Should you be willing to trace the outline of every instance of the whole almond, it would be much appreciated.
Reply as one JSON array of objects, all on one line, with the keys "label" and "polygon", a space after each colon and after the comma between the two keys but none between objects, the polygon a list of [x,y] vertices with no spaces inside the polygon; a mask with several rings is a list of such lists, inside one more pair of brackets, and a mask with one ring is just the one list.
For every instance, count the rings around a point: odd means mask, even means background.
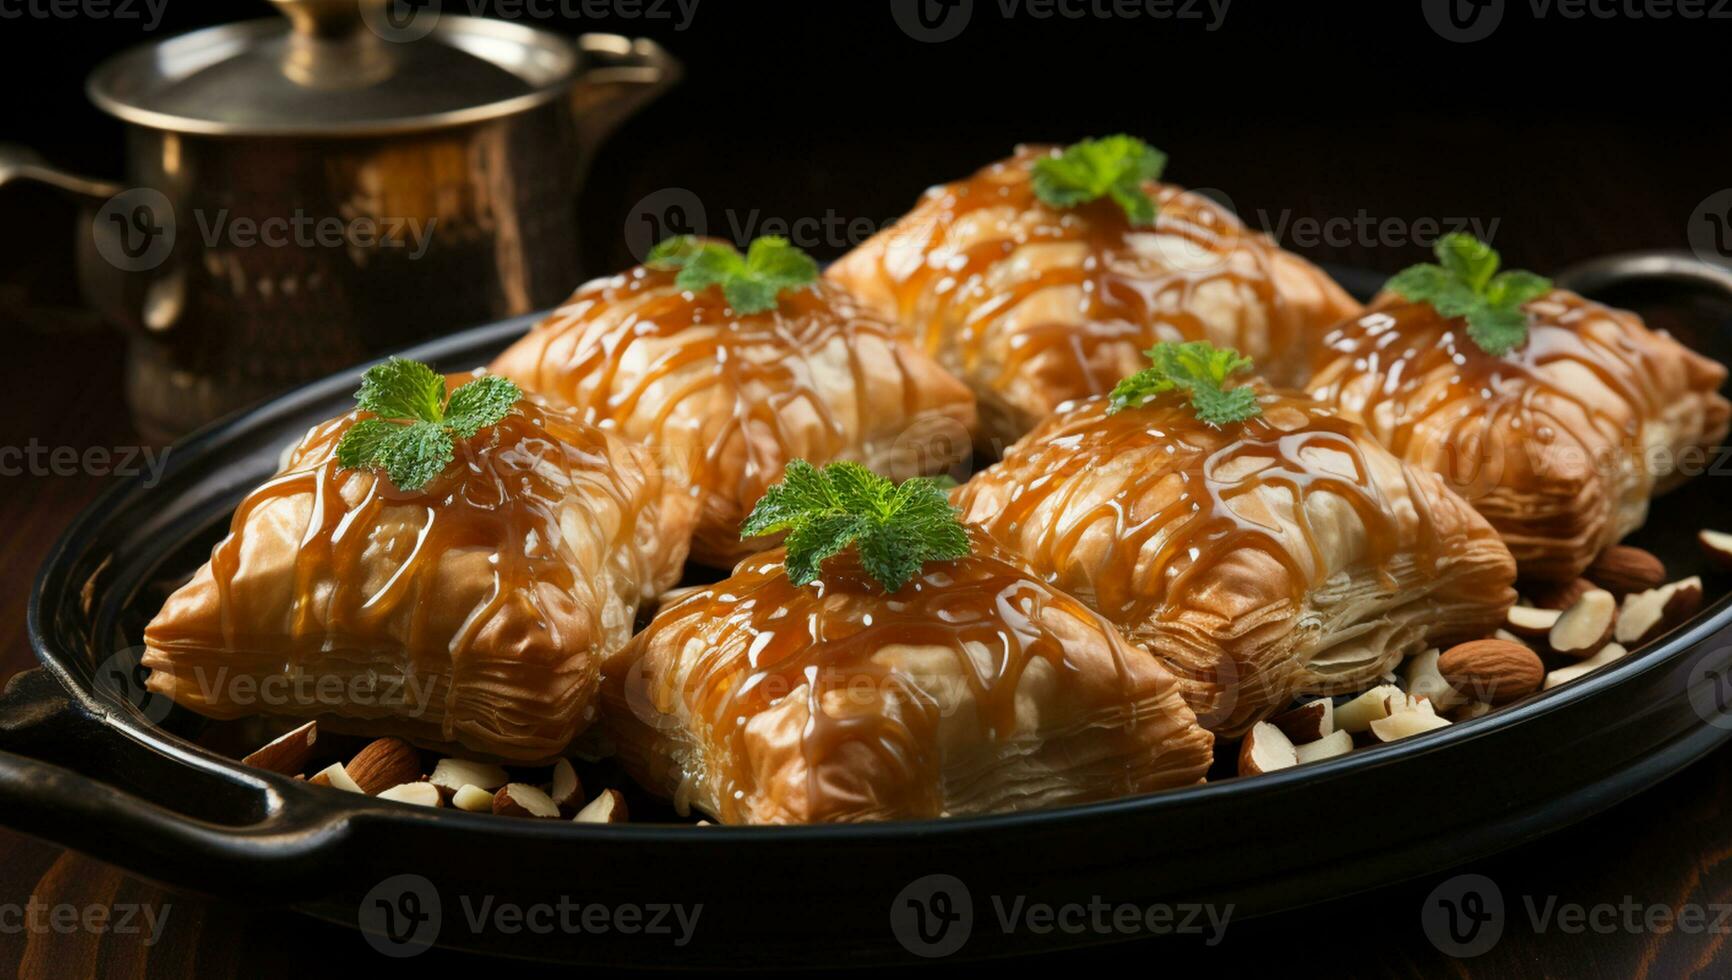
[{"label": "whole almond", "polygon": [[402,739],[389,737],[376,740],[361,750],[345,767],[348,774],[366,795],[373,795],[402,784],[420,781],[423,776],[419,754],[414,748]]},{"label": "whole almond", "polygon": [[1545,677],[1544,664],[1536,653],[1522,644],[1493,639],[1484,639],[1459,644],[1445,651],[1439,658],[1437,669],[1456,691],[1471,699],[1494,705],[1506,704],[1538,690]]},{"label": "whole almond", "polygon": [[1667,572],[1661,560],[1646,550],[1626,545],[1616,545],[1606,549],[1591,563],[1584,576],[1599,587],[1620,596],[1655,588],[1667,582]]}]

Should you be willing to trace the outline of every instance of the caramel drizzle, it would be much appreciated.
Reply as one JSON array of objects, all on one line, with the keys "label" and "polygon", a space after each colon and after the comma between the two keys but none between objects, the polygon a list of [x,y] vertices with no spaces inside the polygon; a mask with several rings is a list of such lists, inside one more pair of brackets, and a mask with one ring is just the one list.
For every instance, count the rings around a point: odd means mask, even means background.
[{"label": "caramel drizzle", "polygon": [[[1262,394],[1263,415],[1219,430],[1199,422],[1182,394],[1168,392],[1144,407],[1108,414],[1105,398],[1091,399],[1044,424],[963,490],[963,513],[1007,541],[1025,543],[1020,550],[1058,586],[1093,598],[1089,603],[1114,623],[1131,628],[1173,618],[1193,581],[1216,562],[1246,548],[1264,552],[1287,568],[1294,602],[1330,572],[1304,503],[1310,493],[1332,493],[1348,503],[1364,525],[1371,566],[1384,573],[1405,539],[1364,458],[1359,427],[1306,400],[1277,394]],[[1267,486],[1287,491],[1293,502],[1292,516],[1310,560],[1309,569],[1291,549],[1282,528],[1244,515],[1234,502]],[[1137,461],[1110,496],[1089,507],[1080,501],[1098,487],[1096,472],[1127,455]],[[1104,566],[1090,566],[1077,551],[1088,537],[1098,536],[1105,521],[1110,546]],[[1307,450],[1326,450],[1349,462],[1351,475],[1328,473],[1304,458]],[[1137,513],[1142,499],[1176,478],[1178,492],[1151,512]],[[979,506],[986,487],[1006,488]]]},{"label": "caramel drizzle", "polygon": [[[560,621],[545,608],[539,584],[576,597],[594,586],[576,581],[575,560],[559,522],[573,486],[591,485],[613,495],[627,523],[619,537],[630,540],[635,512],[618,491],[603,434],[559,412],[523,399],[505,420],[456,445],[456,461],[422,490],[400,491],[385,477],[341,468],[334,453],[343,434],[367,413],[354,412],[318,426],[297,449],[288,469],[251,492],[236,509],[229,534],[214,549],[209,564],[218,590],[223,640],[227,649],[248,649],[263,643],[289,657],[285,670],[301,665],[330,648],[399,650],[387,637],[388,625],[407,608],[411,618],[401,648],[415,667],[456,676],[476,636],[508,601],[526,601],[543,624],[553,630]],[[312,496],[311,513],[294,560],[293,600],[285,635],[237,636],[233,613],[233,586],[254,513],[268,503],[299,495]],[[440,598],[434,591],[434,577],[442,554],[474,548],[490,553],[493,583],[487,599],[468,614],[456,636],[439,635],[428,628],[428,617]],[[386,508],[415,508],[425,515],[409,554],[395,557],[399,565],[382,588],[368,593],[363,555]],[[343,489],[361,493],[353,505],[344,500]],[[448,389],[470,379],[466,376],[450,376]],[[454,719],[446,712],[447,738]]]},{"label": "caramel drizzle", "polygon": [[[1040,620],[1054,606],[1074,618],[1093,619],[1077,600],[1049,588],[1009,561],[979,530],[969,530],[975,554],[957,561],[929,563],[919,576],[891,596],[863,571],[852,549],[825,562],[822,578],[806,587],[794,587],[783,570],[781,548],[749,558],[728,579],[686,597],[659,615],[651,631],[674,631],[654,638],[659,647],[683,658],[680,665],[662,664],[655,682],[655,703],[682,702],[712,743],[711,772],[718,776],[717,796],[723,821],[737,822],[758,790],[747,766],[746,724],[804,686],[808,721],[799,736],[809,804],[835,799],[842,788],[824,785],[825,766],[846,742],[862,745],[892,768],[905,799],[850,802],[907,815],[939,816],[943,808],[939,705],[902,673],[871,658],[892,644],[950,650],[975,699],[983,739],[1003,740],[1015,729],[1017,690],[1028,665],[1041,658],[1062,675],[1075,670],[1062,644]],[[899,716],[864,707],[883,692],[893,693],[904,708]],[[1122,647],[1113,646],[1119,691],[1133,684]],[[840,713],[825,708],[825,695],[836,691],[848,700]]]},{"label": "caramel drizzle", "polygon": [[[1580,407],[1597,433],[1573,433],[1591,447],[1604,438],[1632,453],[1641,450],[1640,419],[1662,412],[1661,397],[1652,379],[1662,376],[1652,344],[1641,343],[1642,328],[1634,316],[1562,291],[1555,291],[1527,306],[1530,316],[1527,342],[1501,358],[1484,352],[1467,334],[1465,321],[1444,318],[1428,305],[1390,300],[1362,317],[1338,325],[1327,334],[1316,358],[1317,380],[1340,388],[1354,377],[1367,375],[1381,379],[1352,410],[1378,431],[1381,440],[1396,456],[1406,458],[1420,425],[1436,425],[1434,417],[1447,411],[1449,445],[1463,445],[1486,419],[1516,430],[1530,417],[1541,421],[1522,437],[1541,445],[1552,443],[1571,423],[1541,409],[1540,395],[1562,398]],[[1586,370],[1630,408],[1627,414],[1556,383],[1546,370],[1567,363]],[[1582,327],[1595,320],[1610,321],[1617,329],[1612,339],[1588,334]],[[1392,426],[1379,414],[1385,404],[1394,407]],[[1409,401],[1423,392],[1427,400],[1416,405]],[[1469,474],[1443,474],[1452,479],[1465,479]],[[1433,388],[1431,381],[1448,379]]]},{"label": "caramel drizzle", "polygon": [[[544,389],[581,410],[587,422],[618,425],[629,437],[654,442],[690,483],[733,495],[733,488],[717,488],[713,475],[720,471],[722,457],[743,435],[746,458],[738,498],[748,504],[780,477],[787,455],[767,447],[792,448],[807,442],[806,435],[788,424],[790,418],[816,418],[834,442],[826,458],[847,447],[851,427],[827,397],[805,354],[839,343],[853,350],[858,336],[873,335],[891,341],[893,328],[867,313],[840,287],[826,281],[782,293],[778,308],[755,315],[736,315],[716,287],[686,293],[674,287],[675,272],[642,267],[588,285],[536,329],[546,333],[541,350],[561,352],[557,362],[545,355],[536,369]],[[674,340],[677,344],[648,369],[632,374],[621,371],[632,343]],[[858,358],[848,358],[857,407],[869,404],[864,366]],[[905,383],[901,395],[905,417],[920,411],[920,391]],[[635,415],[653,390],[658,401],[647,423]],[[869,418],[852,419],[854,430],[867,434],[874,428]],[[707,435],[701,425],[719,420],[721,430]],[[894,352],[904,378],[909,372],[898,349]],[[732,404],[713,404],[717,392],[725,393]],[[656,387],[675,378],[678,386],[661,392]],[[757,432],[771,433],[770,442],[750,437]],[[609,322],[615,306],[626,311]]]},{"label": "caramel drizzle", "polygon": [[[943,354],[970,376],[996,363],[996,378],[1015,378],[1029,361],[1055,351],[1065,352],[1053,381],[1075,396],[1103,393],[1120,379],[1098,375],[1090,364],[1096,351],[1126,344],[1140,351],[1165,338],[1163,326],[1187,340],[1210,339],[1204,321],[1192,311],[1197,291],[1212,283],[1226,281],[1238,292],[1250,291],[1269,311],[1271,351],[1289,350],[1305,324],[1274,286],[1274,246],[1205,199],[1169,185],[1150,185],[1160,207],[1155,227],[1134,228],[1117,205],[1105,198],[1066,210],[1051,209],[1036,197],[1029,176],[1033,161],[1060,151],[1049,147],[1023,147],[1011,159],[991,165],[970,178],[931,189],[914,215],[889,234],[915,236],[927,260],[904,273],[881,270],[892,283],[900,315],[930,354]],[[987,334],[995,323],[1041,291],[1063,286],[1079,286],[1084,298],[1076,322],[1043,323],[1021,329],[1007,350],[987,347]],[[1083,243],[1089,254],[1083,262],[1050,267],[1007,288],[989,278],[995,266],[1026,244]],[[1216,263],[1201,269],[1158,269],[1132,246],[1132,235],[1177,236],[1218,258]],[[1011,233],[966,245],[953,241],[955,227],[975,211],[1005,207],[1017,215]],[[1021,223],[1030,213],[1040,218],[1031,228]]]}]

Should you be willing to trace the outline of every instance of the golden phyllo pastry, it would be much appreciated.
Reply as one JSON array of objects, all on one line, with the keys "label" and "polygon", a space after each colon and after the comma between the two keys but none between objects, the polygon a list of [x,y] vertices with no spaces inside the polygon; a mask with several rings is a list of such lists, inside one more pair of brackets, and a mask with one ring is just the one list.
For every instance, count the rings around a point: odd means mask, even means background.
[{"label": "golden phyllo pastry", "polygon": [[[1201,196],[1155,181],[1160,155],[1136,141],[1114,136],[1069,148],[1027,147],[965,180],[932,188],[911,213],[833,265],[826,273],[897,324],[977,393],[986,440],[1001,449],[1065,400],[1103,393],[1142,364],[1142,352],[1158,341],[1205,340],[1235,348],[1273,367],[1290,354],[1299,366],[1308,334],[1359,311],[1359,305],[1316,267],[1244,227],[1232,213]],[[1117,174],[1115,189],[1092,200],[1074,185],[1108,186]]]},{"label": "golden phyllo pastry", "polygon": [[[278,474],[241,500],[227,535],[191,580],[172,595],[144,633],[149,687],[200,713],[221,719],[263,713],[322,718],[334,727],[525,762],[556,757],[595,716],[600,663],[629,639],[638,606],[674,583],[696,513],[688,496],[664,483],[647,450],[529,397],[499,406],[504,416],[472,433],[440,436],[427,423],[395,430],[369,412],[356,411],[317,426],[295,448]],[[338,455],[353,429],[356,437],[405,437],[403,443],[361,445],[391,463],[388,473],[344,465]],[[436,414],[444,380],[422,368],[433,384],[430,412]],[[418,475],[404,461],[431,443]],[[393,479],[426,484],[402,490]]]},{"label": "golden phyllo pastry", "polygon": [[[1198,726],[1167,671],[1080,602],[1034,577],[976,529],[956,530],[969,553],[919,566],[898,588],[887,590],[872,560],[855,547],[829,558],[814,581],[798,586],[789,574],[800,563],[781,548],[752,557],[721,582],[684,596],[661,612],[606,669],[604,727],[625,766],[644,786],[731,824],[846,822],[979,814],[1075,803],[1201,782],[1211,760],[1212,737]],[[808,532],[796,531],[790,538],[798,547]]]},{"label": "golden phyllo pastry", "polygon": [[1428,301],[1413,302],[1388,292],[1368,312],[1331,330],[1322,342],[1309,392],[1365,425],[1380,442],[1415,468],[1439,474],[1491,522],[1515,556],[1524,580],[1566,582],[1580,576],[1597,554],[1644,523],[1650,497],[1679,479],[1679,461],[1723,438],[1728,428],[1728,401],[1717,392],[1726,377],[1726,368],[1685,348],[1667,334],[1650,331],[1635,314],[1607,307],[1534,278],[1533,295],[1508,310],[1513,316],[1508,337],[1482,334],[1476,341],[1472,319],[1484,311],[1447,317]]},{"label": "golden phyllo pastry", "polygon": [[[718,285],[689,281],[678,252],[617,276],[588,283],[499,358],[491,369],[578,411],[587,419],[652,446],[671,477],[687,484],[702,503],[701,518],[692,546],[693,560],[723,568],[775,541],[741,541],[739,525],[790,459],[851,460],[896,476],[937,473],[966,458],[976,418],[972,394],[834,283],[795,277],[795,285],[732,293],[734,285],[762,286],[745,272]],[[687,247],[741,260],[728,245],[694,242]],[[773,253],[761,238],[747,255]]]},{"label": "golden phyllo pastry", "polygon": [[1172,669],[1202,724],[1221,735],[1237,735],[1303,693],[1330,694],[1360,689],[1428,646],[1490,634],[1514,600],[1512,558],[1485,521],[1432,474],[1411,470],[1379,446],[1363,428],[1306,399],[1257,386],[1231,390],[1245,399],[1241,421],[1205,422],[1181,392],[1169,389],[1121,410],[1108,397],[1086,399],[1050,418],[957,492],[964,519],[979,523],[1022,557],[1046,580],[1089,604]]}]

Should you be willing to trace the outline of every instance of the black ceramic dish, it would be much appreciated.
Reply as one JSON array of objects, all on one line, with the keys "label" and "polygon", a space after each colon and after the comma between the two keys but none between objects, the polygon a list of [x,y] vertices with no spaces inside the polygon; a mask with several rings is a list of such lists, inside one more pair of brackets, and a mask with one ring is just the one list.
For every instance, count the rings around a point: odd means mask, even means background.
[{"label": "black ceramic dish", "polygon": [[[974,957],[1113,940],[1113,935],[1002,931],[991,899],[1027,896],[1031,902],[1232,903],[1239,919],[1447,868],[1551,831],[1628,797],[1706,753],[1732,734],[1726,672],[1732,661],[1732,581],[1708,576],[1709,604],[1691,624],[1610,668],[1502,711],[1434,733],[1276,774],[1082,807],[1004,816],[869,826],[740,828],[515,820],[381,803],[250,770],[186,737],[199,723],[142,694],[131,669],[140,632],[170,583],[203,560],[238,498],[275,468],[278,450],[350,402],[355,371],[310,386],[205,430],[175,448],[160,485],[132,482],[109,491],[69,529],[40,573],[31,599],[29,629],[43,668],[17,676],[0,700],[0,822],[176,885],[295,907],[331,921],[398,930],[381,943],[403,952],[422,940],[497,954],[579,962],[748,968],[903,960],[922,947],[903,889],[930,874],[954,875],[972,898],[973,924],[957,954]],[[557,906],[561,899],[614,906],[704,905],[689,941],[616,929],[544,932],[470,923],[481,905]],[[1635,541],[1663,556],[1675,577],[1705,571],[1694,541],[1698,526],[1725,512],[1720,481],[1705,475],[1663,500]],[[522,319],[464,332],[405,353],[451,370],[484,362],[530,323]],[[1683,338],[1721,361],[1732,361],[1732,329],[1710,320]],[[1349,270],[1336,275],[1363,293],[1378,278]]]}]

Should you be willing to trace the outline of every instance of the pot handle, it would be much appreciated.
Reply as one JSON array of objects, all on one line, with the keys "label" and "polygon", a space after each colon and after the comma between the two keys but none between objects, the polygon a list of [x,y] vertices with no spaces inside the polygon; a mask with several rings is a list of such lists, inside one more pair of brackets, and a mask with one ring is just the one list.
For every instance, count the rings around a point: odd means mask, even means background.
[{"label": "pot handle", "polygon": [[679,81],[683,74],[682,66],[657,43],[645,38],[634,39],[614,34],[584,34],[573,42],[579,56],[579,74],[570,96],[582,151],[587,159],[617,126]]},{"label": "pot handle", "polygon": [[1645,280],[1660,281],[1707,288],[1732,296],[1732,266],[1707,260],[1688,250],[1642,250],[1615,254],[1585,261],[1568,267],[1552,277],[1557,285],[1585,295],[1626,283]]},{"label": "pot handle", "polygon": [[[104,724],[41,667],[16,674],[0,694],[0,817],[6,826],[162,881],[196,884],[200,889],[230,893],[254,893],[267,884],[273,897],[285,900],[318,895],[337,865],[350,824],[320,806],[291,805],[263,779],[249,785],[162,755]],[[154,779],[177,788],[177,795],[204,812],[196,817],[115,786]],[[92,775],[35,756],[77,764]]]},{"label": "pot handle", "polygon": [[44,185],[71,196],[82,208],[74,229],[79,287],[87,305],[113,324],[146,333],[145,322],[153,283],[159,278],[146,269],[129,271],[108,257],[118,253],[114,239],[119,233],[112,223],[98,220],[101,209],[126,191],[120,184],[69,172],[51,165],[32,148],[12,143],[0,143],[0,187],[17,182]]}]

